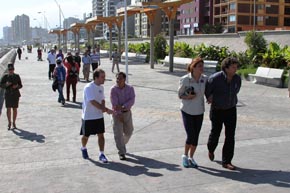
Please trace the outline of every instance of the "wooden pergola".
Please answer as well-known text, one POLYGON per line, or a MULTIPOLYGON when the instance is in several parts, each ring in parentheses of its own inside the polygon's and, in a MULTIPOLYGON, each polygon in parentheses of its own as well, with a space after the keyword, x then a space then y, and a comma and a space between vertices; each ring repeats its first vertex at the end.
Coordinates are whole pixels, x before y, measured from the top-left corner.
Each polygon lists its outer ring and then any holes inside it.
MULTIPOLYGON (((174 22, 176 15, 177 9, 183 4, 192 2, 192 0, 169 0, 162 2, 142 2, 142 4, 132 7, 128 6, 127 11, 127 15, 130 16, 136 14, 145 13, 149 19, 150 27, 150 67, 154 69, 154 30, 153 32, 154 26, 154 19, 156 16, 157 11, 161 10, 165 13, 168 18, 169 22, 169 71, 173 73, 173 69, 174 39, 174 22)), ((70 29, 64 30, 52 30, 48 33, 54 33, 58 35, 59 41, 59 48, 60 46, 60 42, 61 34, 67 34, 67 31, 71 31, 74 33, 75 41, 75 49, 80 49, 79 42, 80 39, 79 34, 81 28, 86 28, 88 35, 88 42, 91 42, 94 46, 94 38, 93 36, 95 28, 98 23, 105 23, 108 25, 110 34, 110 50, 109 54, 110 60, 112 55, 112 28, 114 23, 117 27, 119 32, 118 35, 118 43, 119 53, 121 53, 121 30, 125 12, 123 8, 118 13, 119 16, 102 17, 98 16, 87 20, 86 23, 75 23, 70 26, 70 29)))
POLYGON ((74 35, 75 43, 75 50, 80 50, 80 44, 79 46, 80 36, 80 30, 81 28, 85 28, 86 25, 83 23, 74 23, 70 25, 70 31, 72 31, 74 35))
MULTIPOLYGON (((127 12, 128 16, 141 13, 145 13, 147 16, 149 20, 150 26, 150 67, 154 69, 154 30, 153 32, 154 26, 154 19, 158 10, 162 10, 166 15, 168 17, 169 23, 169 37, 170 35, 169 46, 170 49, 169 54, 169 71, 173 73, 173 66, 174 44, 174 22, 176 15, 177 9, 183 4, 189 3, 193 1, 191 0, 168 0, 164 2, 144 2, 139 6, 132 7, 128 7, 127 12)), ((119 9, 121 10, 117 13, 123 15, 124 13, 124 9, 119 9)))

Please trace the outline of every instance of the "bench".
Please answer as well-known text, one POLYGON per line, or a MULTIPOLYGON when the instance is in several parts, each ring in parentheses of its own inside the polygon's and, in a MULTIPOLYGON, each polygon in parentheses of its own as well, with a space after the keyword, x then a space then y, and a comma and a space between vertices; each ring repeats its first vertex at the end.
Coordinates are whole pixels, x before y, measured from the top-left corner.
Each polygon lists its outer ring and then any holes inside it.
MULTIPOLYGON (((137 61, 146 62, 146 59, 147 55, 145 54, 136 53, 128 52, 128 60, 132 60, 137 61)), ((124 51, 121 56, 122 59, 125 59, 126 55, 126 54, 124 51)))
POLYGON ((255 74, 249 74, 249 77, 254 80, 253 81, 254 83, 261 84, 270 85, 268 86, 282 87, 282 81, 283 69, 277 69, 265 67, 258 67, 258 68, 255 74))
MULTIPOLYGON (((192 62, 192 58, 174 57, 173 58, 174 68, 179 68, 186 69, 188 64, 190 64, 192 62)), ((212 74, 216 72, 216 68, 218 63, 218 61, 210 60, 204 60, 204 72, 207 76, 208 75, 212 74)), ((159 61, 165 66, 169 66, 169 56, 167 56, 162 60, 159 61)))

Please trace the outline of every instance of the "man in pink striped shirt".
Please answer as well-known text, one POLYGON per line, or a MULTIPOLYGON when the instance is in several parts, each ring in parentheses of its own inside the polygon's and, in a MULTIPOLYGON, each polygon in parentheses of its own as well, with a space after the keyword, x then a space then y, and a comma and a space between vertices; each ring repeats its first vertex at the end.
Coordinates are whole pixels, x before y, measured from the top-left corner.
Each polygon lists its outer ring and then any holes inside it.
POLYGON ((123 71, 116 74, 116 84, 111 88, 110 97, 114 114, 112 115, 113 119, 113 125, 114 137, 120 160, 126 160, 126 145, 132 135, 134 129, 133 126, 132 116, 131 109, 135 102, 135 93, 133 87, 125 83, 126 79, 126 75, 123 71))

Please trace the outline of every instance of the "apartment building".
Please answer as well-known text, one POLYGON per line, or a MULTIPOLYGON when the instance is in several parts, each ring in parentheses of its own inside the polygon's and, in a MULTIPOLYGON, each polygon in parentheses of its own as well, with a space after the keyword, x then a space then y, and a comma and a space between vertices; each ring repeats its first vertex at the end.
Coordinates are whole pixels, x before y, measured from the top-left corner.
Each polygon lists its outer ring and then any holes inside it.
POLYGON ((23 14, 21 16, 17 15, 13 21, 11 23, 13 36, 13 40, 17 43, 22 43, 23 40, 27 41, 31 40, 30 22, 30 20, 28 16, 23 14))
POLYGON ((180 23, 180 34, 183 35, 192 35, 201 31, 201 27, 205 24, 212 24, 212 17, 213 19, 212 12, 212 6, 213 0, 202 0, 204 1, 198 0, 193 0, 192 2, 185 4, 181 5, 179 9, 180 15, 179 13, 178 19, 180 23))
POLYGON ((290 0, 213 0, 213 23, 221 23, 227 31, 232 33, 240 31, 257 30, 265 30, 286 29, 290 29, 290 0))

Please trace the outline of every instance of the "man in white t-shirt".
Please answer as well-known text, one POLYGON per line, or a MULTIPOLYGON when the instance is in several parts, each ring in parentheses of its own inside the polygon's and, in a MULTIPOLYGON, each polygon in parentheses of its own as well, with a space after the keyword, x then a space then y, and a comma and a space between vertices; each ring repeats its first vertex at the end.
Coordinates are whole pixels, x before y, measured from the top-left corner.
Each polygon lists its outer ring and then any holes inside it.
POLYGON ((101 69, 96 69, 93 74, 93 81, 85 86, 83 94, 82 115, 82 125, 81 129, 80 134, 83 135, 81 140, 82 144, 82 148, 81 148, 83 159, 88 159, 89 158, 86 146, 88 139, 90 135, 98 135, 98 140, 99 148, 100 152, 99 159, 102 163, 107 163, 108 161, 104 153, 104 149, 105 141, 104 136, 105 128, 104 123, 103 112, 107 112, 108 114, 112 114, 113 112, 112 110, 108 109, 105 105, 104 87, 103 86, 105 79, 105 72, 101 69))

